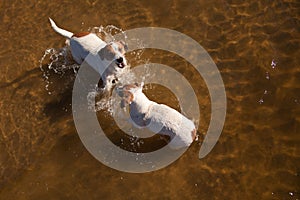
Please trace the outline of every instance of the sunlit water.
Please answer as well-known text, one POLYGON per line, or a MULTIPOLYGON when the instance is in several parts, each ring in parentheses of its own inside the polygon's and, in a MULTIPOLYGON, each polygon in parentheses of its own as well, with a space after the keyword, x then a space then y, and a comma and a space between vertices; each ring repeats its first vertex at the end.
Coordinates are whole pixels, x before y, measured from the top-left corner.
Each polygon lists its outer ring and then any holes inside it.
MULTIPOLYGON (((0 1, 1 37, 0 102, 0 199, 215 199, 299 199, 300 166, 299 135, 300 76, 299 61, 299 3, 295 1, 225 1, 221 0, 205 1, 186 1, 182 0, 166 1, 75 1, 12 1, 0 1), (220 138, 213 150, 206 158, 199 160, 198 155, 201 143, 195 142, 179 160, 162 170, 145 174, 129 174, 113 170, 100 163, 89 154, 78 137, 71 112, 72 88, 78 67, 72 60, 65 44, 65 39, 53 32, 47 18, 52 17, 60 26, 74 32, 90 30, 104 37, 103 29, 112 35, 134 28, 151 26, 169 28, 183 33, 193 38, 208 51, 220 71, 225 85, 227 98, 227 112, 225 125, 220 138)), ((209 95, 205 82, 196 73, 192 66, 180 57, 168 52, 145 49, 141 52, 133 52, 126 55, 131 67, 152 62, 165 64, 175 69, 187 78, 196 92, 201 112, 201 116, 198 132, 205 134, 209 124, 211 111, 209 95)), ((96 98, 97 101, 91 104, 103 129, 114 143, 127 148, 132 151, 139 151, 144 144, 145 151, 151 148, 149 141, 140 140, 136 137, 113 137, 121 133, 113 119, 113 110, 109 109, 115 103, 113 99, 96 98)), ((177 100, 171 92, 156 85, 147 85, 144 92, 151 99, 179 109, 177 100)), ((89 95, 99 95, 97 86, 89 95)))

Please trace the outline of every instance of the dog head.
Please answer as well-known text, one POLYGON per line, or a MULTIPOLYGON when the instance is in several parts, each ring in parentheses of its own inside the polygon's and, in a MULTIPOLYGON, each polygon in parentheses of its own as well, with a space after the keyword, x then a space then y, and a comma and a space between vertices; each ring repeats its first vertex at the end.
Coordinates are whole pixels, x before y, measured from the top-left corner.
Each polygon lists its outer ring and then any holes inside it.
POLYGON ((128 105, 132 103, 134 99, 135 94, 138 92, 142 92, 143 84, 144 83, 138 84, 139 83, 135 83, 133 84, 129 84, 122 87, 117 88, 117 92, 120 97, 122 98, 121 101, 121 108, 123 108, 128 105))
POLYGON ((127 45, 123 41, 119 41, 117 42, 111 42, 109 43, 103 48, 99 51, 99 55, 102 60, 104 60, 104 59, 110 62, 114 62, 112 64, 116 65, 119 68, 125 68, 123 67, 127 66, 127 62, 125 58, 125 54, 128 49, 127 45))

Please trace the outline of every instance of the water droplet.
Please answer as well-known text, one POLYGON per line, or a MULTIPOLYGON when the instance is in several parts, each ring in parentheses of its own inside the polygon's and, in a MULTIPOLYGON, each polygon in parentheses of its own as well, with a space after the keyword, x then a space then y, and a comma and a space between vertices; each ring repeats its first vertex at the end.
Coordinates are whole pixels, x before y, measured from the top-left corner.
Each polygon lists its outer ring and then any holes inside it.
POLYGON ((266 79, 270 80, 270 76, 269 72, 266 72, 266 79))
POLYGON ((258 104, 261 104, 265 101, 262 99, 261 98, 258 102, 260 103, 258 104))
POLYGON ((268 91, 266 90, 264 90, 264 95, 268 93, 268 91))
POLYGON ((293 192, 289 192, 289 193, 292 197, 294 195, 293 192))
POLYGON ((271 63, 271 67, 274 69, 276 67, 277 63, 274 59, 273 59, 271 63))

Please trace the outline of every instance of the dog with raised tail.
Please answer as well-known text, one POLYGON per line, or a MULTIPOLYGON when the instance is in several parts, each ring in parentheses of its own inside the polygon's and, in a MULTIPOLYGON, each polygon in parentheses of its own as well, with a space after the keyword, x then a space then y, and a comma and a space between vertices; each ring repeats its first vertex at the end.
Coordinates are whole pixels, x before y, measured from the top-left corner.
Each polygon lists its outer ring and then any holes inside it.
POLYGON ((197 132, 194 123, 183 115, 174 109, 168 106, 163 104, 159 104, 153 101, 149 100, 142 90, 144 84, 131 84, 120 87, 117 88, 117 93, 121 98, 121 107, 123 108, 129 104, 129 112, 133 125, 139 128, 147 128, 151 131, 156 133, 162 135, 168 136, 171 140, 169 144, 170 148, 175 149, 179 149, 184 147, 188 147, 197 137, 197 132))
POLYGON ((70 48, 72 56, 76 63, 81 64, 84 60, 94 69, 101 75, 104 86, 110 85, 117 80, 117 74, 122 72, 128 65, 125 56, 127 49, 127 45, 123 41, 119 41, 107 43, 98 37, 96 34, 88 32, 73 33, 58 27, 53 20, 49 18, 50 23, 54 31, 67 38, 70 48))

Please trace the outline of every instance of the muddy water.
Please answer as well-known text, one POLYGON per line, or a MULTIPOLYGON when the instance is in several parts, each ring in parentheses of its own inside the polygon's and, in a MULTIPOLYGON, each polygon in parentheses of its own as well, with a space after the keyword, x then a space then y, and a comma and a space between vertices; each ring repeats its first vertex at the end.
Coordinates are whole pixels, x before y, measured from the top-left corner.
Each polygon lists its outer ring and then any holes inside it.
MULTIPOLYGON (((300 199, 300 138, 299 115, 300 97, 299 38, 299 1, 226 1, 222 0, 206 1, 185 1, 181 0, 165 1, 95 1, 91 0, 79 1, 25 1, 5 0, 0 2, 1 37, 0 50, 1 65, 0 70, 0 199, 300 199), (73 70, 66 70, 61 74, 48 70, 49 84, 48 90, 45 89, 46 81, 39 67, 39 61, 48 47, 58 48, 64 47, 64 39, 51 30, 47 20, 50 15, 59 24, 73 31, 87 30, 92 27, 112 24, 125 30, 138 27, 154 26, 170 28, 188 35, 197 41, 208 51, 220 70, 226 89, 228 110, 223 132, 213 151, 205 159, 198 160, 199 142, 195 142, 181 158, 171 165, 161 170, 144 174, 132 174, 120 172, 106 167, 91 156, 82 144, 75 129, 71 111, 71 91, 75 75, 73 70)), ((130 62, 133 66, 141 61, 148 61, 162 63, 175 68, 188 79, 196 92, 201 110, 201 120, 199 132, 206 133, 210 118, 210 101, 206 86, 200 76, 193 75, 195 71, 185 60, 167 52, 148 50, 137 61, 133 55, 128 55, 130 62)), ((176 98, 162 88, 154 86, 148 92, 150 98, 177 107, 176 98)), ((106 130, 113 132, 115 128, 108 114, 99 112, 99 120, 106 130)))

